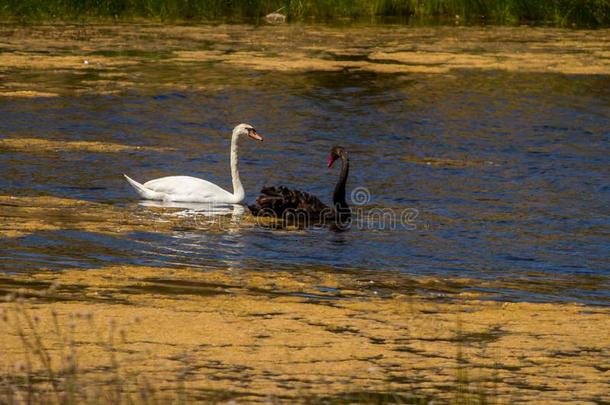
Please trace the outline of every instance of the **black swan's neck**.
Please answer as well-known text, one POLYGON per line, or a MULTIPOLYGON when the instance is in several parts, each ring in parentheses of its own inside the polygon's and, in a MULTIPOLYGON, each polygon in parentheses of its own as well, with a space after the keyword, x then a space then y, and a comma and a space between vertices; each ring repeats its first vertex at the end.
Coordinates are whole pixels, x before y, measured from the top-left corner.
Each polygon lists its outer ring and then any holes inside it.
POLYGON ((341 154, 342 166, 339 179, 335 187, 333 195, 333 203, 335 207, 340 208, 347 208, 348 206, 346 200, 346 184, 349 172, 349 158, 343 154, 341 154))

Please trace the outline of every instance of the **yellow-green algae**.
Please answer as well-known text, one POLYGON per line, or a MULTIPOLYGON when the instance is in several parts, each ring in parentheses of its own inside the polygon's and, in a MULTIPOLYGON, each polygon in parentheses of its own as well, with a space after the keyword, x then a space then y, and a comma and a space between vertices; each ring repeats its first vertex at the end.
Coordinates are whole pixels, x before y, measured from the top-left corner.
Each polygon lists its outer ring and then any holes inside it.
POLYGON ((404 160, 410 163, 445 168, 454 168, 481 167, 497 165, 499 163, 468 157, 470 156, 464 156, 460 159, 455 159, 435 157, 421 157, 413 155, 404 156, 404 160))
MULTIPOLYGON (((366 292, 354 276, 314 270, 304 275, 281 271, 264 273, 232 270, 203 272, 184 269, 119 266, 97 269, 34 274, 24 278, 22 294, 27 298, 21 305, 38 319, 36 328, 42 336, 51 336, 53 310, 62 323, 75 322, 79 367, 84 370, 81 382, 103 380, 109 357, 99 340, 113 324, 124 338, 115 349, 121 375, 141 375, 159 389, 173 390, 181 380, 191 395, 204 392, 229 392, 246 402, 267 402, 276 398, 293 401, 358 392, 403 392, 449 400, 454 397, 457 376, 467 369, 469 386, 500 401, 608 401, 607 376, 610 364, 607 328, 609 309, 569 304, 498 303, 461 297, 451 300, 399 293, 382 298, 366 292), (346 291, 343 299, 312 298, 320 285, 346 291), (59 283, 50 294, 26 285, 59 283), (78 323, 78 317, 93 319, 78 323)), ((8 327, 0 340, 5 371, 23 359, 24 351, 18 337, 8 327)), ((46 342, 56 365, 62 362, 56 357, 60 347, 49 338, 46 342)), ((10 302, 0 305, 6 310, 17 304, 10 302)))
POLYGON ((56 97, 59 95, 55 93, 37 91, 27 90, 16 90, 14 91, 0 92, 0 97, 10 97, 27 98, 50 97, 56 97))
POLYGON ((21 151, 29 153, 62 152, 76 152, 74 151, 109 153, 133 150, 170 151, 170 148, 143 146, 133 146, 115 143, 92 141, 64 141, 36 138, 5 138, 0 140, 0 152, 4 150, 15 151, 21 151))
POLYGON ((108 204, 97 203, 75 199, 62 198, 50 196, 33 196, 23 197, 0 195, 0 237, 18 237, 42 231, 75 230, 108 234, 122 234, 135 231, 154 232, 167 232, 177 227, 181 229, 204 229, 208 231, 225 232, 240 226, 254 226, 255 222, 251 216, 247 216, 238 223, 230 216, 218 216, 211 218, 200 215, 177 215, 181 209, 157 207, 148 207, 144 210, 138 208, 135 204, 127 208, 121 208, 108 204))
POLYGON ((190 80, 191 75, 171 75, 159 77, 158 73, 179 65, 192 65, 204 70, 211 64, 228 69, 284 72, 331 71, 363 71, 387 74, 422 75, 449 75, 461 70, 593 75, 610 75, 610 60, 608 56, 610 30, 575 30, 523 27, 374 27, 336 28, 325 26, 287 25, 283 26, 211 25, 176 26, 148 24, 137 25, 74 25, 0 26, 0 47, 0 74, 5 73, 11 80, 0 84, 0 93, 5 97, 46 96, 65 93, 66 89, 51 81, 22 81, 15 72, 47 72, 73 75, 79 85, 72 90, 80 94, 91 93, 112 94, 130 89, 150 88, 152 74, 155 86, 176 89, 206 89, 210 86, 223 86, 222 82, 201 83, 190 80))

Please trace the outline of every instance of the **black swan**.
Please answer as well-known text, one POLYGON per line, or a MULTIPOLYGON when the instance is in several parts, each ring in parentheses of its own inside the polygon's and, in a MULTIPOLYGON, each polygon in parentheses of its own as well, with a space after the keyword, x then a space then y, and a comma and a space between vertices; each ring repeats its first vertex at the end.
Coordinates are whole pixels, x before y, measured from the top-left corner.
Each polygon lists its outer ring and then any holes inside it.
POLYGON ((349 172, 349 160, 348 155, 344 148, 339 146, 335 146, 331 149, 328 161, 329 169, 337 159, 341 159, 342 165, 340 175, 333 194, 333 206, 329 207, 314 196, 308 193, 283 186, 273 187, 263 187, 260 195, 256 200, 255 204, 248 206, 254 216, 260 217, 281 218, 287 222, 306 225, 333 225, 337 227, 344 227, 349 224, 351 212, 346 200, 346 184, 349 172))

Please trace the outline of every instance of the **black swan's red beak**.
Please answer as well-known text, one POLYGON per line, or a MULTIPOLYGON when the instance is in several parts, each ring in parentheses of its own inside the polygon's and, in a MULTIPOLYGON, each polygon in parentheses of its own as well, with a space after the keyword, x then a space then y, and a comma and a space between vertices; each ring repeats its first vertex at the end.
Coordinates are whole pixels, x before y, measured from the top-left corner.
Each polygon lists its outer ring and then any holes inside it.
POLYGON ((338 157, 336 157, 331 154, 330 156, 329 154, 328 161, 328 168, 332 167, 333 164, 337 158, 338 157))

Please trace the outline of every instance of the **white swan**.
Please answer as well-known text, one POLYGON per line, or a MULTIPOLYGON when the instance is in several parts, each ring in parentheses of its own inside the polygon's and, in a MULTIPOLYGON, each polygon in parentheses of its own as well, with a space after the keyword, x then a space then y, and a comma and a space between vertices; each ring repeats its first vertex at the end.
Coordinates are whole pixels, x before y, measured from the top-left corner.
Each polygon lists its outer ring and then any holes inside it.
POLYGON ((188 176, 172 176, 151 180, 145 183, 141 184, 124 174, 128 182, 143 199, 164 201, 183 202, 192 202, 222 204, 237 204, 243 201, 245 194, 237 168, 238 160, 238 137, 246 135, 255 140, 262 141, 263 139, 250 124, 238 124, 232 132, 230 161, 233 189, 233 194, 206 180, 188 176))

